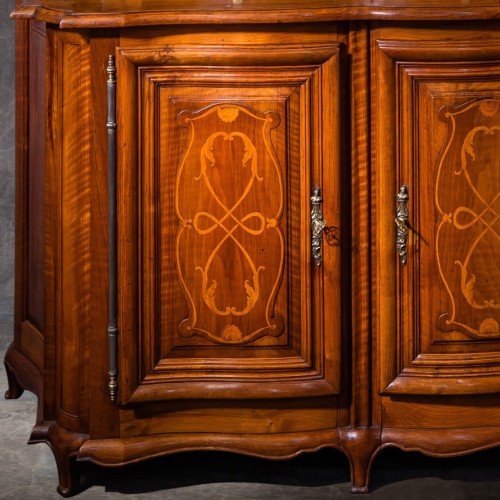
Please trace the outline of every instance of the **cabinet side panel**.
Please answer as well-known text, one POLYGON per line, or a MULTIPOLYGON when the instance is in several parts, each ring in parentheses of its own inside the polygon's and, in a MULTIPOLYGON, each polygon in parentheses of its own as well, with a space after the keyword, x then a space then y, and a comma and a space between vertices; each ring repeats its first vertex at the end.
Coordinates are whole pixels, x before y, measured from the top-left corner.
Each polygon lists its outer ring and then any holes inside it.
POLYGON ((76 368, 82 377, 83 361, 82 340, 88 330, 90 279, 90 242, 89 237, 90 201, 89 197, 90 181, 88 134, 88 72, 84 70, 86 48, 83 44, 72 42, 63 44, 63 85, 62 102, 63 106, 62 127, 63 132, 62 147, 62 211, 61 215, 62 239, 61 314, 62 324, 60 350, 62 365, 61 408, 78 416, 80 391, 75 390, 75 379, 68 374, 76 368))
POLYGON ((34 23, 31 31, 30 42, 29 71, 30 75, 29 90, 29 99, 30 105, 28 142, 29 140, 28 197, 27 278, 27 309, 25 318, 42 330, 44 326, 44 187, 45 165, 45 78, 45 26, 40 23, 34 23))
POLYGON ((16 171, 16 197, 15 260, 15 346, 19 348, 21 337, 21 324, 25 317, 26 303, 26 286, 27 220, 27 189, 28 167, 28 116, 29 88, 29 62, 30 22, 16 22, 16 51, 15 56, 16 78, 15 82, 16 90, 16 149, 15 153, 16 171))
POLYGON ((47 103, 47 160, 46 269, 49 291, 46 302, 46 319, 54 322, 50 329, 46 352, 47 371, 55 367, 55 374, 46 372, 48 386, 55 377, 55 392, 58 424, 69 430, 80 431, 86 420, 86 403, 88 387, 87 366, 88 352, 86 345, 90 324, 90 182, 91 175, 89 156, 89 97, 88 44, 83 36, 48 28, 47 84, 52 88, 47 103))

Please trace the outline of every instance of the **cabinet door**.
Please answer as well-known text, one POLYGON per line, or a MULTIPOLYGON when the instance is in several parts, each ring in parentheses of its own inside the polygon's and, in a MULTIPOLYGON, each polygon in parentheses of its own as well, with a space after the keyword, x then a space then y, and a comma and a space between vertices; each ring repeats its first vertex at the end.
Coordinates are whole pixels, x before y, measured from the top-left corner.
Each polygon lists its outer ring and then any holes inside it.
POLYGON ((117 50, 119 305, 119 400, 123 403, 179 398, 271 398, 333 395, 339 392, 340 354, 340 245, 339 126, 339 45, 333 42, 323 45, 240 46, 178 46, 166 48, 127 49, 117 50), (326 223, 321 266, 312 257, 311 194, 319 186, 324 203, 318 206, 326 223))
POLYGON ((387 394, 491 394, 500 391, 500 41, 399 41, 389 40, 375 42, 378 69, 376 101, 379 109, 376 126, 380 160, 377 166, 377 209, 381 216, 376 233, 377 241, 378 322, 380 365, 380 391, 387 394))

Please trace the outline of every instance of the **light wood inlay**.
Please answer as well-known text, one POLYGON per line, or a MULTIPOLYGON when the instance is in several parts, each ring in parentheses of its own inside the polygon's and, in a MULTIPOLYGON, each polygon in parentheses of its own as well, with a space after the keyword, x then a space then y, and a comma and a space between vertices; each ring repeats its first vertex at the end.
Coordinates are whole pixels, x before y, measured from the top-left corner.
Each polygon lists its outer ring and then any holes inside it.
POLYGON ((498 145, 500 141, 500 99, 484 99, 455 108, 442 110, 442 117, 449 125, 449 137, 439 163, 436 183, 435 202, 440 219, 436 229, 436 255, 439 273, 448 294, 450 303, 449 309, 439 317, 439 327, 446 331, 457 330, 469 334, 474 338, 488 338, 500 336, 500 267, 495 251, 500 242, 500 158, 498 154, 498 145))
POLYGON ((190 316, 179 325, 181 335, 189 337, 196 334, 218 343, 247 343, 265 335, 278 336, 283 332, 283 319, 274 317, 273 306, 284 263, 284 236, 279 224, 284 207, 282 173, 271 142, 270 131, 280 122, 277 112, 261 113, 241 105, 219 104, 194 112, 182 112, 178 118, 180 123, 189 129, 188 145, 181 162, 176 181, 176 210, 180 225, 176 241, 177 266, 180 280, 187 296, 190 316), (254 203, 262 197, 272 203, 254 203), (244 316, 250 316, 243 325, 239 319, 244 316))

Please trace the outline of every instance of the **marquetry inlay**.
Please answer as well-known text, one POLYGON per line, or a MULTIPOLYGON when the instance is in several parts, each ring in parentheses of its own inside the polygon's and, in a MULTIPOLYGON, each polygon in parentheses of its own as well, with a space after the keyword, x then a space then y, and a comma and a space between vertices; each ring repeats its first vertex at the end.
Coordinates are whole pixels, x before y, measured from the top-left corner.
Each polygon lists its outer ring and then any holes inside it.
POLYGON ((444 109, 442 116, 449 124, 449 135, 439 162, 435 193, 435 203, 439 216, 436 234, 436 257, 440 276, 449 297, 449 310, 439 318, 439 325, 445 331, 456 330, 478 337, 500 336, 500 264, 497 257, 500 235, 500 99, 482 99, 454 108, 444 109))
POLYGON ((284 264, 284 238, 280 227, 284 198, 281 169, 271 142, 271 130, 279 124, 279 116, 277 112, 262 113, 241 105, 217 104, 195 112, 183 111, 179 116, 179 123, 188 129, 187 145, 177 173, 175 197, 176 212, 180 225, 176 242, 178 276, 187 298, 189 316, 179 325, 179 331, 185 337, 196 335, 218 343, 247 343, 267 335, 278 336, 284 331, 282 321, 273 317, 274 303, 284 264))

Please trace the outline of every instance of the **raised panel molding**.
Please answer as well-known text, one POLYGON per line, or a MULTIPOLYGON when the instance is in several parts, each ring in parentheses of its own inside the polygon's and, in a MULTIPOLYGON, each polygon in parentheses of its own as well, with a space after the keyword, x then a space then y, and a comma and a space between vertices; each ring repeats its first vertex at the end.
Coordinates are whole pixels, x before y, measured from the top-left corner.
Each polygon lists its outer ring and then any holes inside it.
POLYGON ((500 348, 498 328, 498 299, 492 298, 500 280, 493 247, 498 238, 498 191, 493 192, 499 184, 495 137, 500 119, 498 108, 500 93, 500 67, 496 62, 500 57, 500 44, 489 44, 487 51, 482 41, 467 44, 467 54, 475 63, 464 63, 440 42, 415 43, 389 40, 376 43, 381 56, 391 68, 391 78, 397 100, 390 111, 400 146, 398 155, 393 157, 395 176, 392 190, 406 183, 409 187, 409 217, 408 266, 399 268, 395 282, 398 314, 382 330, 389 350, 381 356, 392 359, 392 368, 383 370, 380 389, 383 394, 433 394, 494 393, 500 389, 500 348), (484 292, 481 305, 474 300, 474 287, 478 290, 482 287, 484 292), (478 168, 482 173, 482 188, 477 188, 476 183, 478 168), (490 140, 490 146, 483 145, 478 133, 490 140), (466 166, 475 161, 475 175, 466 166), (482 168, 479 147, 484 152, 482 168), (456 233, 449 233, 452 225, 456 233))
POLYGON ((341 307, 338 289, 331 294, 331 287, 340 277, 340 249, 336 241, 324 248, 324 267, 315 270, 310 255, 310 198, 313 186, 320 185, 331 203, 324 206, 325 217, 339 238, 340 220, 335 208, 340 202, 338 175, 339 164, 338 129, 330 120, 338 115, 340 45, 334 41, 330 45, 235 46, 195 48, 181 45, 166 49, 121 49, 117 50, 118 139, 124 145, 137 136, 136 145, 126 144, 131 152, 117 158, 125 177, 123 186, 138 186, 138 192, 123 193, 122 218, 131 222, 130 232, 121 232, 123 244, 132 246, 121 254, 122 275, 140 273, 132 282, 139 285, 123 295, 121 324, 130 325, 137 310, 137 330, 123 333, 122 366, 130 366, 130 371, 121 373, 122 401, 145 401, 166 398, 219 398, 223 394, 232 398, 329 395, 340 392, 341 307), (128 360, 142 352, 140 364, 135 369, 128 360), (209 381, 212 391, 203 390, 209 381), (329 272, 326 284, 322 274, 329 272))

